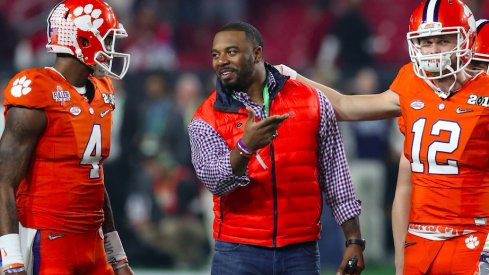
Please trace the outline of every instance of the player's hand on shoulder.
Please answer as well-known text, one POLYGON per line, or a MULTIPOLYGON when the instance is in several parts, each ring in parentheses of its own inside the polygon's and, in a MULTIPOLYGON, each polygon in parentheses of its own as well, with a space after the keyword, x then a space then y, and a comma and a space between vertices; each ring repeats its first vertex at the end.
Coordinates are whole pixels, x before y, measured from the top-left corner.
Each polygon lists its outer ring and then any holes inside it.
POLYGON ((283 64, 278 64, 280 65, 274 65, 274 66, 281 74, 291 77, 289 78, 294 80, 296 79, 298 74, 297 73, 295 70, 283 64))

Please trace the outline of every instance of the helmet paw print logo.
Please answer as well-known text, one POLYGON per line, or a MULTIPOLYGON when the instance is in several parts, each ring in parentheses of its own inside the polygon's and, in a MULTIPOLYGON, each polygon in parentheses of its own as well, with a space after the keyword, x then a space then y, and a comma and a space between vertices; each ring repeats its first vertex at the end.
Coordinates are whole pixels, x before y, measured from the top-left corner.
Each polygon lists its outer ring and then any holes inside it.
POLYGON ((104 20, 103 18, 99 18, 102 13, 101 9, 93 9, 93 4, 88 4, 84 7, 78 6, 72 13, 77 17, 73 21, 77 28, 84 31, 89 31, 93 26, 96 30, 103 24, 104 20))
POLYGON ((27 94, 32 90, 31 87, 29 87, 32 81, 28 79, 27 78, 26 76, 22 76, 21 78, 16 79, 13 83, 11 90, 11 94, 15 97, 19 97, 27 94))

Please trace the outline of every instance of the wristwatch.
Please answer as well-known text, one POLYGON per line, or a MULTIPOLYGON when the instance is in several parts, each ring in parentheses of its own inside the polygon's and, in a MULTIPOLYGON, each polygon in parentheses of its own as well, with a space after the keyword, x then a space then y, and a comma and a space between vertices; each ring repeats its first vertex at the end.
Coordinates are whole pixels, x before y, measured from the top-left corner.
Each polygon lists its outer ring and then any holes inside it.
POLYGON ((362 251, 366 249, 365 248, 366 243, 365 239, 347 239, 345 243, 345 247, 347 247, 352 244, 360 245, 362 247, 362 251))

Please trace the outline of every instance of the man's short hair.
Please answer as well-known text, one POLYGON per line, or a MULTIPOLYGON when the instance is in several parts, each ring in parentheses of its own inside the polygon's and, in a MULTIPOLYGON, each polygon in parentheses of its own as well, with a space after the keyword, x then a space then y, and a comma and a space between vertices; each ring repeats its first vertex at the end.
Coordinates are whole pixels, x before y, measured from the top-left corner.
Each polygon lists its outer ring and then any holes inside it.
POLYGON ((220 29, 219 32, 226 31, 241 31, 245 32, 247 39, 255 46, 260 46, 263 50, 264 46, 263 38, 261 34, 255 27, 248 23, 244 22, 235 22, 227 24, 220 29))

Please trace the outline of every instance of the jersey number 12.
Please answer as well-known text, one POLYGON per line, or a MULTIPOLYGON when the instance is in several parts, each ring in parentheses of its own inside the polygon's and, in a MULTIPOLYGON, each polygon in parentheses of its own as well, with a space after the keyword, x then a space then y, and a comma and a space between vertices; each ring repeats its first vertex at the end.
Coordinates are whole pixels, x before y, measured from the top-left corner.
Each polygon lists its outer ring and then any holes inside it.
MULTIPOLYGON (((428 147, 426 159, 428 160, 428 174, 442 174, 446 175, 455 174, 459 173, 458 161, 451 159, 447 159, 445 163, 441 163, 437 162, 436 157, 438 153, 453 153, 458 148, 461 130, 460 126, 454 122, 442 120, 438 120, 431 126, 430 135, 435 136, 439 136, 442 131, 445 131, 449 133, 449 141, 433 141, 428 147)), ((424 163, 422 163, 420 159, 422 138, 425 130, 426 120, 425 118, 421 118, 414 123, 412 127, 413 136, 411 156, 412 160, 411 167, 413 172, 423 173, 425 168, 424 163)))

